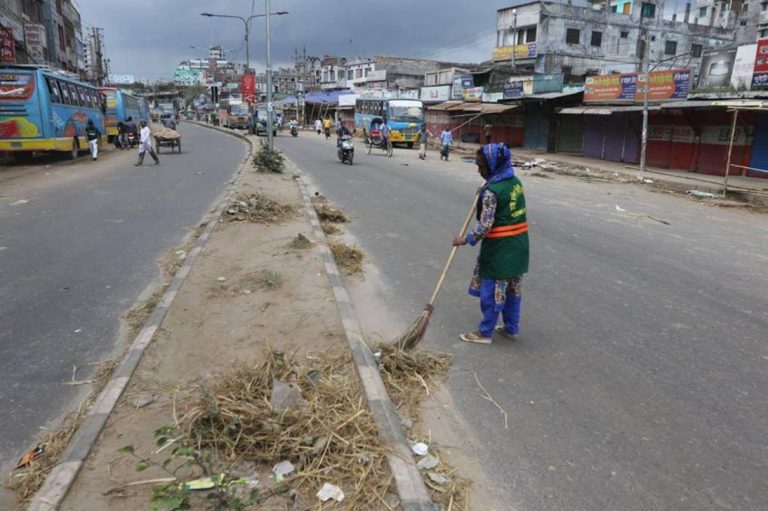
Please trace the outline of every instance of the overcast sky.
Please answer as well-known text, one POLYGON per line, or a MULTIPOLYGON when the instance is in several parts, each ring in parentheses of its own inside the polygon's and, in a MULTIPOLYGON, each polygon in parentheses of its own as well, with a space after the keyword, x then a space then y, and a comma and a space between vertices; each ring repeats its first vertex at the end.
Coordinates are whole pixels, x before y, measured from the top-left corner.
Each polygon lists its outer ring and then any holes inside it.
MULTIPOLYGON (((495 42, 495 18, 497 9, 520 1, 508 0, 272 0, 272 11, 287 10, 290 15, 273 17, 272 30, 273 69, 292 62, 294 48, 306 46, 308 55, 372 56, 377 54, 414 57, 463 62, 478 62, 489 59, 495 42)), ((111 72, 118 74, 134 74, 138 79, 169 80, 178 61, 204 56, 205 51, 190 48, 223 45, 229 59, 245 62, 242 21, 201 17, 204 11, 245 16, 264 12, 264 0, 76 0, 81 12, 84 31, 92 25, 104 28, 106 55, 111 61, 111 72)), ((266 52, 264 18, 254 19, 251 34, 251 62, 259 71, 264 68, 266 52)))

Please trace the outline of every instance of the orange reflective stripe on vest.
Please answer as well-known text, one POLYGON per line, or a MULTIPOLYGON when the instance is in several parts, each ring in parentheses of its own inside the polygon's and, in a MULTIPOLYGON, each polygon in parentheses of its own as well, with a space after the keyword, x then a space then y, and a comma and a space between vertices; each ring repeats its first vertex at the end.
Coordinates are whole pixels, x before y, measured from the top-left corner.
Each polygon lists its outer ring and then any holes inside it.
POLYGON ((528 227, 527 222, 523 222, 523 223, 507 226, 496 227, 492 228, 486 238, 489 239, 508 237, 519 235, 523 233, 528 232, 528 227))

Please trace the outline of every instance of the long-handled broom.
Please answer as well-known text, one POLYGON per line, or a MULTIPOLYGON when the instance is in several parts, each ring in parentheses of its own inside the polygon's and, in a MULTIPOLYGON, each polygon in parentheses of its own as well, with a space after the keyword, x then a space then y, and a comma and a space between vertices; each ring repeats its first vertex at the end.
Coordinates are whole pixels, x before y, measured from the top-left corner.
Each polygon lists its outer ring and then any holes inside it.
MULTIPOLYGON (((399 348, 403 350, 411 350, 421 341, 425 334, 433 311, 435 302, 440 291, 443 285, 448 271, 457 252, 458 246, 453 246, 433 293, 420 315, 403 334, 394 341, 399 348)), ((472 219, 477 199, 476 195, 469 210, 460 232, 462 237, 466 233, 468 226, 472 219)))

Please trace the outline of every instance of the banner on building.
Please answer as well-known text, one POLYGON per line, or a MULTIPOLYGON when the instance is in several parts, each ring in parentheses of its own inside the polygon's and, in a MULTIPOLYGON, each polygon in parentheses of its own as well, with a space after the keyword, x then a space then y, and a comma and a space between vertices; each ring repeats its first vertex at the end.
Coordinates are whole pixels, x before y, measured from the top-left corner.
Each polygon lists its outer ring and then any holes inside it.
POLYGON ((136 82, 134 75, 124 74, 110 74, 108 78, 110 83, 114 85, 128 85, 132 84, 136 82))
POLYGON ((511 60, 514 54, 514 58, 519 59, 533 58, 537 56, 536 45, 535 41, 516 45, 497 47, 493 49, 493 60, 498 61, 511 60))
POLYGON ((756 48, 755 64, 754 64, 752 80, 751 82, 753 90, 768 90, 768 38, 764 38, 757 41, 756 48))
POLYGON ((45 26, 40 24, 35 24, 29 23, 24 26, 26 47, 28 56, 32 63, 41 64, 45 62, 44 50, 47 46, 45 26))
POLYGON ((736 89, 749 89, 751 86, 756 57, 756 44, 751 44, 738 47, 730 80, 730 85, 736 89))
MULTIPOLYGON (((587 77, 585 85, 584 102, 638 102, 643 101, 644 90, 638 87, 639 73, 625 73, 587 77)), ((672 70, 655 71, 649 73, 649 85, 648 99, 652 101, 675 100, 683 100, 687 98, 690 86, 690 69, 674 69, 672 70)))
POLYGON ((481 101, 484 90, 484 87, 474 87, 470 88, 463 89, 463 99, 466 101, 481 101))
POLYGON ((522 81, 513 81, 511 82, 507 82, 503 84, 503 88, 502 90, 504 99, 510 99, 519 98, 524 95, 524 85, 522 81))
POLYGON ((252 103, 256 101, 256 83, 254 74, 244 74, 241 78, 241 89, 243 100, 247 102, 252 103))
POLYGON ((0 31, 0 62, 12 63, 15 62, 15 43, 12 29, 8 27, 3 27, 0 31))
POLYGON ((469 74, 465 74, 458 77, 454 79, 452 94, 451 99, 456 99, 460 100, 463 99, 463 93, 464 89, 473 88, 474 86, 474 79, 473 75, 469 74))
POLYGON ((444 85, 442 86, 436 86, 422 87, 420 97, 421 101, 434 102, 439 102, 448 101, 451 97, 451 85, 444 85))
POLYGON ((560 72, 555 74, 534 74, 533 79, 533 93, 535 94, 553 92, 561 92, 564 84, 564 75, 560 72))
POLYGON ((702 59, 698 88, 705 89, 728 87, 730 83, 731 75, 736 57, 737 49, 730 49, 728 50, 715 50, 704 52, 702 59))

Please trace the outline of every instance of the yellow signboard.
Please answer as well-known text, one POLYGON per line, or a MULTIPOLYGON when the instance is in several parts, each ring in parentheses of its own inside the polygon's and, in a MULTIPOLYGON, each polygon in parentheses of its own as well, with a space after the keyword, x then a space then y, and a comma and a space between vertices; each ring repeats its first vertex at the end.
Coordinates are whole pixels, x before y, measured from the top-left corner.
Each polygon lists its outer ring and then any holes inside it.
POLYGON ((511 60, 514 51, 514 58, 519 59, 532 58, 536 57, 536 45, 535 41, 530 43, 527 43, 510 46, 505 46, 494 48, 493 53, 493 60, 496 61, 511 60))

